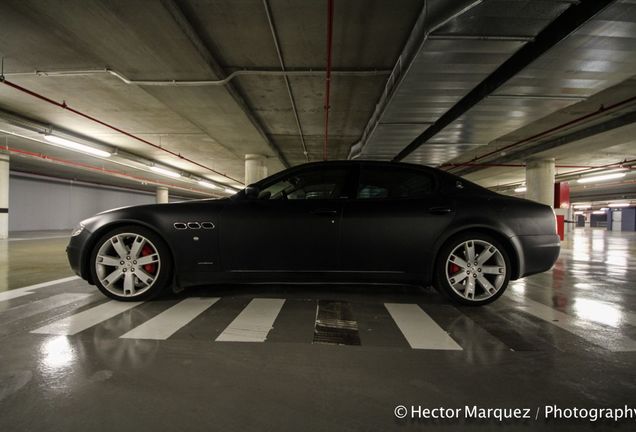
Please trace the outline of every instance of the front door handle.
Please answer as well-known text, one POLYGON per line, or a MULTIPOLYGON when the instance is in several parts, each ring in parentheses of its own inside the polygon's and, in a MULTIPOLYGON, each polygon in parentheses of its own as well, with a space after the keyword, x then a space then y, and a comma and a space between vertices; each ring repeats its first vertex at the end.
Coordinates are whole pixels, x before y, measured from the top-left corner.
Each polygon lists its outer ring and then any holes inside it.
POLYGON ((433 207, 428 209, 429 213, 438 215, 447 214, 452 212, 452 209, 449 207, 433 207))
POLYGON ((337 210, 329 209, 319 209, 311 211, 311 214, 319 216, 330 216, 332 217, 337 215, 337 210))

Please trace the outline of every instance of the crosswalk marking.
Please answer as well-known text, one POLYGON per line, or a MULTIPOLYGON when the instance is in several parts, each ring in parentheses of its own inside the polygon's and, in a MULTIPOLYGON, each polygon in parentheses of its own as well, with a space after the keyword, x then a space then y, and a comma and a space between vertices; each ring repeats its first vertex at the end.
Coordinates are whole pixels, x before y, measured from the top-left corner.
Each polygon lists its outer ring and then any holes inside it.
POLYGON ((527 298, 521 298, 518 308, 536 317, 582 338, 592 343, 614 352, 636 351, 636 341, 626 336, 623 336, 615 332, 608 334, 608 330, 601 326, 585 323, 579 319, 554 309, 543 304, 527 298))
POLYGON ((75 280, 80 278, 77 276, 68 277, 27 286, 2 292, 0 292, 0 302, 5 301, 24 296, 33 294, 32 290, 36 290, 45 287, 75 280))
POLYGON ((12 290, 0 293, 0 302, 7 301, 12 299, 21 297, 34 294, 32 293, 34 292, 26 291, 22 291, 15 289, 17 290, 12 290))
POLYGON ((219 300, 219 298, 196 297, 187 298, 144 323, 121 336, 121 338, 132 339, 144 339, 163 340, 167 339, 219 300))
POLYGON ((61 293, 35 301, 34 301, 18 306, 0 312, 0 325, 20 319, 22 319, 63 306, 83 300, 93 296, 95 294, 87 293, 61 293))
POLYGON ((417 349, 458 350, 463 350, 433 319, 416 304, 385 303, 385 306, 389 313, 412 348, 417 349))
POLYGON ((31 333, 43 334, 66 335, 74 335, 78 333, 139 305, 144 302, 123 302, 112 300, 84 311, 44 326, 32 331, 31 333))
MULTIPOLYGON (((636 352, 636 340, 629 337, 621 328, 623 323, 633 325, 636 314, 620 309, 621 317, 618 324, 605 325, 593 322, 596 318, 561 312, 549 306, 522 296, 512 296, 510 304, 501 303, 500 312, 526 314, 566 331, 602 348, 616 352, 636 352)), ((415 349, 448 350, 472 350, 471 345, 451 330, 452 336, 443 328, 449 327, 444 319, 438 322, 417 304, 378 303, 389 312, 385 319, 393 321, 409 345, 415 349)), ((285 303, 285 299, 254 298, 238 315, 227 317, 231 309, 221 308, 224 323, 231 322, 215 340, 220 341, 265 342, 285 303)), ((142 339, 165 340, 190 324, 199 316, 220 300, 220 298, 194 297, 185 299, 119 337, 126 339, 142 339)), ((126 302, 110 301, 70 316, 60 319, 31 331, 37 334, 74 335, 137 306, 143 302, 126 302)), ((75 293, 63 293, 16 305, 6 303, 3 311, 0 307, 0 323, 10 324, 61 307, 75 304, 73 308, 66 308, 62 313, 94 302, 93 294, 75 293)), ((0 301, 32 294, 38 289, 75 280, 75 276, 24 287, 0 294, 0 301)), ((330 321, 317 316, 320 325, 330 321)), ((391 333, 379 333, 385 337, 390 337, 396 343, 391 333)), ((394 333, 396 327, 386 321, 394 333)), ((293 325, 287 319, 283 325, 293 325)), ((355 313, 356 304, 352 304, 352 309, 355 313)), ((523 326, 516 332, 524 332, 523 326)), ((342 318, 343 322, 354 319, 342 318)), ((370 317, 375 322, 378 317, 370 317)), ((276 334, 281 334, 278 328, 276 334)))
POLYGON ((285 301, 284 299, 266 299, 256 298, 251 301, 243 310, 216 339, 216 341, 249 342, 264 342, 269 332, 273 327, 273 324, 281 309, 285 301))

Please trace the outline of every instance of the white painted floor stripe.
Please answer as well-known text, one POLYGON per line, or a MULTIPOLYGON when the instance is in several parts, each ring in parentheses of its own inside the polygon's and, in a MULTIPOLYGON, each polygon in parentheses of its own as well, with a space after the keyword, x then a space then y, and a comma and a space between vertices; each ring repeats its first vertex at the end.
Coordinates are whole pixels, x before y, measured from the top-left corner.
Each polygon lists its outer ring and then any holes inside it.
POLYGON ((139 305, 144 302, 122 302, 113 300, 108 302, 54 322, 32 331, 31 333, 62 335, 73 335, 78 333, 139 305))
POLYGON ((458 350, 462 350, 462 347, 446 332, 425 312, 417 304, 407 304, 385 303, 385 307, 412 348, 417 349, 458 350))
POLYGON ((82 306, 91 302, 86 300, 96 295, 89 293, 61 293, 38 300, 27 303, 0 311, 0 335, 4 326, 9 323, 20 320, 45 312, 74 303, 83 303, 82 306))
POLYGON ((273 327, 273 324, 281 309, 285 301, 284 299, 253 299, 245 308, 216 339, 216 341, 249 342, 264 342, 269 332, 273 327))
POLYGON ((614 352, 636 351, 636 341, 626 336, 621 335, 619 331, 611 331, 599 325, 590 323, 554 309, 541 303, 535 301, 524 297, 516 297, 520 303, 519 309, 560 328, 578 336, 592 343, 614 352))
POLYGON ((63 283, 78 279, 78 276, 72 276, 70 277, 64 278, 45 282, 23 287, 2 292, 0 292, 0 302, 28 295, 33 294, 31 291, 35 290, 49 286, 63 283))
POLYGON ((9 290, 11 291, 1 292, 0 295, 0 302, 5 301, 6 301, 24 296, 31 295, 33 294, 33 292, 16 290, 9 290))
POLYGON ((144 339, 163 340, 167 339, 219 300, 219 298, 199 297, 187 298, 144 323, 121 336, 121 338, 134 339, 144 339))

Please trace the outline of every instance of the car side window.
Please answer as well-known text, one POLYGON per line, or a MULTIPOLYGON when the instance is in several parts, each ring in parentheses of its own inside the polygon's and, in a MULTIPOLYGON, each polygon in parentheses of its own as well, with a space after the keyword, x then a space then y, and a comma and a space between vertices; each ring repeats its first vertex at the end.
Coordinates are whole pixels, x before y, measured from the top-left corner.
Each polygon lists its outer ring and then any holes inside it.
POLYGON ((347 174, 346 168, 323 168, 306 171, 297 172, 279 180, 259 192, 259 199, 268 199, 272 200, 279 199, 295 200, 310 199, 314 200, 327 199, 339 199, 344 191, 347 174))
POLYGON ((399 169, 383 167, 366 167, 362 166, 360 173, 357 195, 357 199, 416 199, 423 198, 429 195, 434 191, 435 183, 433 174, 413 169, 399 169))

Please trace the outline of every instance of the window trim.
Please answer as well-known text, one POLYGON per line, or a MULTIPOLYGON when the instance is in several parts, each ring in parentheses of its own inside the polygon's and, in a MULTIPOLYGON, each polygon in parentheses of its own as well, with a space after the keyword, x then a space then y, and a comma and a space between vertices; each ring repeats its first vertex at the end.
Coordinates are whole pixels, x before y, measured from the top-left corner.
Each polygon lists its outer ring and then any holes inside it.
POLYGON ((381 165, 365 164, 358 164, 358 171, 353 200, 361 202, 376 202, 399 201, 414 201, 426 199, 437 194, 439 192, 440 182, 436 173, 432 170, 420 169, 416 167, 412 167, 381 165), (404 172, 410 172, 421 173, 425 175, 429 175, 432 179, 433 184, 431 192, 420 198, 397 197, 377 198, 358 198, 359 189, 361 182, 362 174, 365 169, 388 170, 386 171, 392 170, 404 172))
POLYGON ((359 164, 342 163, 344 164, 331 164, 327 167, 315 166, 300 166, 284 171, 255 183, 260 189, 265 189, 287 177, 301 174, 307 172, 321 171, 321 169, 339 169, 345 171, 343 191, 347 196, 347 198, 310 199, 312 200, 303 199, 283 200, 259 200, 257 201, 278 202, 305 202, 309 201, 314 202, 340 202, 354 199, 357 194, 357 173, 359 168, 359 164), (355 197, 351 198, 352 194, 355 197))

